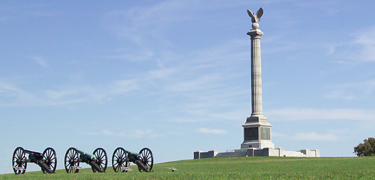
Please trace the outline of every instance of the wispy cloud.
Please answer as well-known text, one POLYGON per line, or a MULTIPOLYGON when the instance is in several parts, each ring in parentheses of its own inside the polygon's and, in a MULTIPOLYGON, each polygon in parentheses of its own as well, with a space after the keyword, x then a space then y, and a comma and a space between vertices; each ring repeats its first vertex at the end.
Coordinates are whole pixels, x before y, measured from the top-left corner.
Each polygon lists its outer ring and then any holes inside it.
POLYGON ((131 79, 127 80, 118 80, 110 83, 109 88, 111 93, 112 92, 114 94, 123 94, 129 92, 130 92, 141 89, 140 88, 139 81, 135 79, 131 79))
POLYGON ((13 92, 22 92, 21 90, 14 85, 10 83, 5 82, 1 82, 0 80, 0 93, 13 92))
POLYGON ((114 135, 114 133, 106 129, 105 129, 102 131, 103 135, 110 136, 114 135))
POLYGON ((310 132, 312 133, 297 133, 293 138, 293 139, 298 140, 316 141, 333 141, 338 140, 338 137, 335 135, 330 133, 326 134, 318 134, 314 132, 310 132))
POLYGON ((103 57, 110 59, 115 59, 131 61, 144 61, 152 59, 155 55, 155 54, 152 49, 148 49, 143 47, 139 48, 134 48, 132 49, 128 48, 125 50, 118 50, 114 52, 115 54, 113 55, 109 55, 103 57))
POLYGON ((197 130, 198 132, 208 134, 226 134, 227 132, 226 130, 218 129, 202 128, 201 128, 197 130))
POLYGON ((353 40, 342 40, 339 42, 322 42, 318 45, 327 49, 327 54, 333 58, 332 62, 342 64, 352 65, 355 64, 367 62, 367 63, 375 61, 375 26, 369 27, 357 31, 359 32, 354 35, 357 35, 348 39, 355 39, 353 40))
POLYGON ((21 103, 24 103, 30 101, 36 101, 36 97, 33 94, 23 90, 16 85, 16 84, 8 82, 4 82, 0 81, 0 106, 16 106, 21 103))
POLYGON ((345 120, 366 121, 375 121, 375 110, 351 109, 323 109, 301 108, 284 108, 282 109, 272 110, 267 112, 267 115, 277 117, 274 121, 288 121, 311 120, 345 120))
MULTIPOLYGON (((165 1, 160 3, 149 6, 133 7, 125 11, 114 11, 107 14, 103 18, 104 22, 111 24, 108 27, 118 35, 124 37, 128 39, 135 44, 140 46, 149 42, 149 38, 155 39, 165 44, 170 43, 163 36, 163 29, 167 28, 169 24, 174 21, 180 21, 184 18, 178 15, 178 10, 183 8, 182 2, 172 1, 165 1)), ((184 16, 188 17, 187 15, 184 16)))
POLYGON ((287 137, 287 135, 283 133, 275 132, 273 130, 272 135, 274 137, 284 137, 282 138, 287 137))
POLYGON ((358 45, 359 47, 359 58, 355 58, 363 61, 374 62, 375 60, 375 27, 370 27, 372 28, 369 28, 360 33, 358 33, 358 37, 356 39, 354 43, 358 45))
POLYGON ((288 135, 283 133, 273 132, 272 131, 272 136, 275 137, 288 138, 286 139, 298 140, 315 141, 335 141, 339 139, 339 137, 333 133, 319 134, 315 132, 305 132, 297 133, 294 135, 288 135))
POLYGON ((165 135, 163 135, 155 133, 151 130, 141 130, 137 129, 128 131, 124 131, 116 132, 106 129, 104 129, 98 132, 94 132, 84 133, 87 135, 97 136, 101 135, 108 136, 118 136, 128 138, 151 138, 149 139, 165 137, 165 135))
POLYGON ((367 80, 367 81, 348 83, 337 85, 328 88, 334 90, 325 96, 328 98, 331 99, 342 99, 346 100, 359 99, 366 99, 370 96, 372 96, 375 92, 375 80, 367 80))
POLYGON ((3 13, 7 15, 5 16, 0 16, 0 22, 5 22, 13 20, 28 17, 26 18, 35 17, 44 17, 48 16, 49 17, 57 15, 58 13, 51 11, 50 8, 46 8, 44 7, 48 7, 44 4, 37 3, 29 4, 10 3, 6 5, 2 4, 2 6, 0 10, 0 13, 3 13))
POLYGON ((24 88, 20 87, 21 85, 15 82, 10 82, 0 81, 0 107, 11 107, 34 106, 41 106, 60 105, 69 104, 80 103, 84 102, 87 97, 94 97, 89 95, 93 94, 89 88, 77 87, 78 88, 71 87, 60 90, 51 90, 53 89, 42 90, 38 92, 33 92, 24 88))
POLYGON ((45 68, 47 68, 47 63, 45 59, 39 56, 34 56, 30 58, 34 60, 35 60, 39 65, 45 68))
POLYGON ((332 99, 339 99, 350 100, 355 99, 355 95, 353 94, 351 93, 353 92, 348 92, 351 94, 347 94, 349 93, 343 90, 336 90, 330 93, 331 94, 326 95, 327 98, 332 99))
POLYGON ((150 139, 157 138, 161 138, 166 136, 164 135, 158 134, 154 132, 151 130, 133 130, 131 131, 126 131, 126 132, 124 131, 120 132, 119 135, 120 136, 131 138, 152 138, 150 139))
MULTIPOLYGON (((174 96, 180 98, 184 98, 191 101, 189 102, 180 101, 181 106, 192 104, 198 104, 203 101, 213 104, 217 104, 231 106, 224 101, 243 94, 248 94, 248 91, 235 83, 228 85, 227 81, 236 81, 247 73, 237 71, 234 66, 241 66, 249 60, 248 47, 248 40, 236 40, 231 39, 218 43, 213 46, 208 47, 181 55, 181 51, 164 50, 160 52, 156 50, 159 43, 152 45, 152 48, 139 46, 135 48, 138 51, 115 51, 113 57, 109 56, 106 58, 116 58, 125 59, 128 61, 141 61, 152 59, 157 66, 141 70, 125 77, 116 79, 112 79, 107 82, 100 84, 96 83, 84 84, 53 84, 46 89, 32 90, 20 84, 13 84, 19 91, 12 91, 16 95, 10 98, 2 96, 12 101, 12 105, 25 106, 56 105, 71 103, 77 103, 109 100, 135 93, 140 93, 137 95, 152 94, 156 94, 168 97, 174 96), (20 95, 21 92, 33 96, 26 101, 19 101, 15 97, 20 95), (138 59, 140 53, 144 49, 148 50, 138 59), (197 101, 191 102, 194 97, 197 101), (127 54, 122 57, 122 53, 127 54)), ((152 11, 158 11, 161 9, 169 11, 169 7, 182 6, 173 2, 169 2, 151 7, 151 12, 148 12, 146 7, 145 15, 142 8, 134 10, 132 17, 125 18, 138 18, 142 19, 133 23, 149 23, 140 20, 154 21, 173 21, 175 17, 169 17, 165 15, 153 15, 152 11), (157 18, 168 18, 163 20, 157 18), (139 17, 135 16, 140 13, 139 17)), ((208 111, 206 118, 217 116, 229 118, 235 113, 223 111, 223 114, 208 113, 213 111, 206 107, 208 111)), ((31 58, 42 67, 48 67, 48 61, 39 55, 31 58)), ((78 79, 85 76, 85 73, 80 73, 78 79)), ((194 108, 186 113, 196 113, 194 108)), ((3 107, 9 105, 9 103, 0 103, 3 107)), ((121 18, 117 20, 122 22, 125 20, 121 18)), ((133 26, 140 28, 138 24, 133 26)), ((203 114, 204 109, 200 110, 203 114)), ((77 75, 73 73, 72 77, 77 75)), ((181 108, 182 111, 188 111, 181 108)))

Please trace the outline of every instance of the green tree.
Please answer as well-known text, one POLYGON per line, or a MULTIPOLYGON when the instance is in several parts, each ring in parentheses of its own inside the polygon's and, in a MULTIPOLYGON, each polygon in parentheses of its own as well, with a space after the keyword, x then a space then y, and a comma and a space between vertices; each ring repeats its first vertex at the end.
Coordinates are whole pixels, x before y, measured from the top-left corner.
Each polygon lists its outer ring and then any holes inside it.
POLYGON ((358 146, 354 147, 354 153, 358 156, 375 156, 375 138, 371 137, 369 138, 364 140, 364 143, 360 143, 358 146))

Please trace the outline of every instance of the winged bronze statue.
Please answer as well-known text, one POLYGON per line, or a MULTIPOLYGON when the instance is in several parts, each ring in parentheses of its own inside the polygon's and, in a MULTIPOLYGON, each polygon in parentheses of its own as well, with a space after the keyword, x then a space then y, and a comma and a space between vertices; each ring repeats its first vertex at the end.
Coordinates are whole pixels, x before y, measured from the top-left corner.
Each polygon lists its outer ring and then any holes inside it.
POLYGON ((256 13, 255 15, 252 11, 248 10, 247 11, 248 14, 251 18, 253 24, 252 25, 253 29, 257 29, 259 26, 258 22, 261 20, 261 16, 263 15, 263 10, 261 7, 256 13))

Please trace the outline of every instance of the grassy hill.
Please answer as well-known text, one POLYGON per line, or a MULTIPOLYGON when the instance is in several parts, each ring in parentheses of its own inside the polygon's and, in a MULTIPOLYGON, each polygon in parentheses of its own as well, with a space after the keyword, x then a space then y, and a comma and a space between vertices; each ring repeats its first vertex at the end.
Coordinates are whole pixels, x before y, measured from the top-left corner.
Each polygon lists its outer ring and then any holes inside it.
POLYGON ((369 157, 337 158, 298 158, 276 157, 238 157, 234 158, 218 158, 194 160, 188 160, 164 163, 154 165, 153 172, 149 173, 140 173, 135 166, 131 167, 134 171, 126 173, 115 173, 111 167, 108 167, 106 173, 94 173, 89 169, 81 169, 79 174, 68 174, 63 170, 59 170, 54 174, 44 174, 41 172, 27 172, 22 175, 17 175, 11 174, 1 175, 0 179, 81 179, 106 179, 110 180, 117 179, 184 179, 375 179, 375 158, 369 157), (179 169, 173 173, 168 169, 170 167, 179 169))

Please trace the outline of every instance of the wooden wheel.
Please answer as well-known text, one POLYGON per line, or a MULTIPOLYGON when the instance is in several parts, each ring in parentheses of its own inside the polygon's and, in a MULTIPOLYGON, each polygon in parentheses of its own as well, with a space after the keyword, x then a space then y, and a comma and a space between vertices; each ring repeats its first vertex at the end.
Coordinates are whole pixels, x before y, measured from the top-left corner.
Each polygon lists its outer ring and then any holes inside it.
POLYGON ((128 152, 124 151, 126 150, 121 147, 118 147, 114 152, 112 158, 112 166, 115 172, 117 172, 122 171, 122 167, 127 167, 128 165, 128 152))
MULTIPOLYGON (((56 153, 54 149, 50 147, 46 148, 43 152, 43 155, 42 153, 44 163, 47 165, 52 172, 53 173, 54 173, 56 169, 57 161, 56 153)), ((42 169, 43 173, 47 173, 44 169, 43 171, 42 169)))
MULTIPOLYGON (((148 168, 149 172, 151 172, 153 165, 154 160, 153 159, 153 155, 150 149, 148 148, 144 148, 140 150, 139 154, 141 162, 148 168)), ((140 168, 138 168, 141 173, 142 171, 142 169, 140 168)))
POLYGON ((64 165, 67 173, 78 173, 79 171, 79 164, 80 156, 78 152, 75 148, 72 147, 68 149, 65 155, 65 158, 64 165))
MULTIPOLYGON (((95 159, 97 165, 98 165, 101 170, 101 172, 105 172, 105 171, 107 167, 107 156, 106 151, 102 148, 98 148, 94 150, 93 154, 95 155, 96 159, 96 161, 95 159)), ((92 168, 93 172, 96 172, 96 169, 92 168)))
POLYGON ((27 164, 27 160, 26 155, 23 148, 21 147, 17 147, 14 152, 13 154, 12 163, 14 172, 16 175, 20 174, 24 174, 26 172, 27 164))

